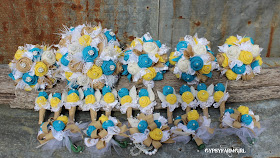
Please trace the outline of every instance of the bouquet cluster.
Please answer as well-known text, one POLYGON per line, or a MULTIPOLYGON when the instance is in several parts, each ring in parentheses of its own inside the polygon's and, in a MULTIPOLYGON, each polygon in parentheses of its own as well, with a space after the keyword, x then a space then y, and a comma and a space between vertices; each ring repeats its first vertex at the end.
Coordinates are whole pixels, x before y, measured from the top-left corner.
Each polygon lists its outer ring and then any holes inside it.
POLYGON ((260 73, 261 66, 263 62, 261 57, 260 56, 260 52, 261 52, 263 48, 260 48, 259 45, 255 44, 254 43, 253 39, 250 37, 244 37, 240 36, 236 35, 238 36, 231 36, 227 38, 225 44, 221 46, 219 46, 219 54, 217 54, 217 61, 222 68, 221 70, 221 74, 225 74, 228 79, 231 80, 239 80, 240 78, 243 80, 250 80, 256 75, 260 73))

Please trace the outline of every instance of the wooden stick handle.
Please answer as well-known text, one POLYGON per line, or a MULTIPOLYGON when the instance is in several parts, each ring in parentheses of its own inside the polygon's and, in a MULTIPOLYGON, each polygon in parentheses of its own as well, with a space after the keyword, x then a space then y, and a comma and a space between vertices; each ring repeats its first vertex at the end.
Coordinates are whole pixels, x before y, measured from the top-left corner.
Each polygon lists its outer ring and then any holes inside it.
POLYGON ((186 114, 191 111, 191 107, 187 106, 186 110, 186 114))
POLYGON ((111 116, 111 110, 107 111, 106 110, 105 114, 107 117, 111 116))
POLYGON ((127 111, 127 118, 133 117, 132 116, 132 107, 128 107, 126 113, 127 111))
POLYGON ((70 110, 69 108, 69 117, 70 121, 73 121, 74 123, 75 118, 76 106, 73 106, 73 108, 72 106, 70 110))
POLYGON ((94 121, 96 121, 97 116, 97 112, 92 109, 90 109, 90 114, 92 123, 94 121))
POLYGON ((168 124, 172 124, 173 122, 173 112, 170 112, 169 107, 167 107, 167 114, 168 120, 168 124))
POLYGON ((56 112, 54 112, 54 120, 56 120, 60 115, 62 108, 61 108, 56 112))
POLYGON ((207 106, 206 108, 202 109, 203 111, 203 115, 206 116, 207 119, 209 117, 208 108, 207 106))
POLYGON ((39 110, 39 119, 38 124, 41 125, 43 123, 45 115, 46 109, 42 108, 39 110))
POLYGON ((220 106, 220 116, 224 116, 223 115, 225 111, 225 101, 223 101, 220 106))

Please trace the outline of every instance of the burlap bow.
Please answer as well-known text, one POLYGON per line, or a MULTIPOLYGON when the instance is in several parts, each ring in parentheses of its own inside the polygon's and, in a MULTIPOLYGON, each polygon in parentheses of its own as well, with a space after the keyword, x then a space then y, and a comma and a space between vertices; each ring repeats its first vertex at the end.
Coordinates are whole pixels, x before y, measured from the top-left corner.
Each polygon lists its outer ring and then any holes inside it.
MULTIPOLYGON (((97 121, 94 121, 88 125, 90 126, 94 126, 96 128, 91 134, 90 138, 87 140, 89 144, 92 139, 98 139, 98 141, 96 145, 96 148, 99 149, 99 150, 104 148, 105 146, 106 148, 106 143, 108 143, 108 140, 112 140, 110 139, 114 136, 112 135, 117 135, 125 137, 130 137, 124 133, 128 130, 126 125, 122 125, 122 123, 118 121, 117 125, 114 126, 116 126, 120 129, 119 132, 112 134, 108 133, 108 131, 102 128, 102 124, 100 120, 97 121)), ((109 126, 108 128, 110 128, 109 126)))
MULTIPOLYGON (((142 143, 148 147, 151 145, 153 145, 153 147, 157 149, 161 147, 162 145, 162 143, 174 143, 174 141, 170 138, 167 140, 163 142, 161 142, 158 140, 154 140, 149 136, 151 135, 148 135, 146 140, 142 141, 144 142, 142 143)), ((138 121, 139 120, 143 120, 147 122, 148 124, 148 129, 151 131, 157 128, 157 124, 154 121, 152 113, 151 115, 145 115, 142 113, 137 116, 138 121)), ((135 133, 140 133, 140 132, 137 127, 134 127, 129 129, 131 135, 135 133)), ((170 126, 165 125, 163 125, 160 129, 163 131, 171 129, 168 127, 170 126)))

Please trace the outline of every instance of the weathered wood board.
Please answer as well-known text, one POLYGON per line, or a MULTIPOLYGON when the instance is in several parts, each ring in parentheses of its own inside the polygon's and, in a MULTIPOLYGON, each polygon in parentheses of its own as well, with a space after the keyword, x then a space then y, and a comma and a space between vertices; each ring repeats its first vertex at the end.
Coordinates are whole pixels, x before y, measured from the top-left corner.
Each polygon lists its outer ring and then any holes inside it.
MULTIPOLYGON (((279 83, 280 75, 280 67, 276 67, 272 68, 263 68, 260 75, 256 76, 250 81, 229 81, 227 89, 230 95, 228 102, 247 102, 259 100, 263 100, 276 98, 280 98, 280 81, 279 83)), ((23 90, 19 90, 15 91, 15 87, 13 82, 8 76, 9 70, 7 65, 0 65, 0 80, 1 84, 0 89, 0 104, 5 104, 10 103, 11 108, 15 108, 32 109, 34 106, 34 101, 38 93, 39 92, 27 92, 23 90)), ((173 86, 178 93, 180 86, 186 83, 185 82, 176 78, 169 70, 164 76, 164 81, 156 81, 154 89, 153 89, 156 95, 156 99, 158 103, 156 109, 160 109, 160 101, 157 96, 156 92, 157 90, 162 91, 162 86, 168 85, 173 86)), ((226 83, 226 77, 220 76, 220 72, 214 72, 212 79, 208 79, 206 82, 207 85, 214 84, 219 82, 226 83)), ((136 83, 128 82, 126 76, 122 76, 119 81, 116 87, 117 91, 118 90, 123 87, 130 88, 136 83)), ((60 82, 52 89, 48 89, 47 92, 62 92, 66 85, 66 82, 60 82)), ((136 85, 137 89, 144 88, 144 85, 136 85)))

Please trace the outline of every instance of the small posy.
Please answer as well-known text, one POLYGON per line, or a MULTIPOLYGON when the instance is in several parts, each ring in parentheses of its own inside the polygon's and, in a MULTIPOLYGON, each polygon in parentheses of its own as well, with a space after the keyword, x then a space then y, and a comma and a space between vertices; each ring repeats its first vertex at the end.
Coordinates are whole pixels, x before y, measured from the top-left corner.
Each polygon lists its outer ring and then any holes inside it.
POLYGON ((144 115, 149 115, 153 113, 154 109, 154 108, 156 105, 157 104, 155 100, 155 95, 151 87, 149 85, 147 89, 143 89, 145 88, 139 90, 138 97, 138 102, 139 106, 138 107, 141 113, 146 114, 144 115))
POLYGON ((175 51, 170 54, 169 59, 171 65, 174 65, 173 73, 175 74, 177 78, 184 80, 188 84, 196 84, 200 81, 205 82, 207 79, 212 77, 212 71, 219 68, 219 66, 213 53, 210 48, 210 42, 205 38, 198 38, 196 33, 194 36, 186 35, 177 45, 175 49, 175 51))
POLYGON ((263 63, 260 52, 261 52, 263 48, 260 48, 259 45, 255 44, 252 38, 250 37, 245 36, 243 37, 238 35, 236 36, 231 36, 227 38, 225 42, 226 43, 221 46, 217 46, 219 47, 219 52, 216 57, 218 62, 221 67, 221 75, 225 74, 228 80, 238 80, 240 79, 245 80, 250 80, 256 75, 260 73, 262 63, 263 63))
POLYGON ((122 74, 127 76, 127 78, 131 81, 143 84, 147 87, 150 86, 152 89, 154 86, 154 81, 163 80, 163 75, 168 69, 169 63, 167 60, 167 53, 169 49, 165 44, 161 44, 160 40, 154 40, 148 32, 140 38, 135 38, 128 47, 125 49, 123 57, 121 59, 123 66, 124 71, 122 74))
POLYGON ((180 91, 179 91, 181 96, 179 98, 181 97, 181 99, 179 99, 180 105, 181 103, 182 110, 186 111, 186 113, 190 111, 192 109, 190 108, 195 109, 196 109, 197 106, 198 108, 198 103, 196 97, 196 92, 192 86, 191 88, 187 85, 183 85, 180 87, 180 91))
POLYGON ((34 106, 35 111, 39 111, 39 120, 38 124, 42 124, 43 120, 44 122, 45 112, 46 110, 50 110, 50 103, 48 99, 48 94, 44 91, 40 91, 38 95, 35 100, 35 108, 34 106))
POLYGON ((111 114, 111 110, 116 107, 117 107, 118 103, 119 105, 118 99, 118 95, 116 90, 111 88, 110 86, 104 86, 102 89, 102 97, 100 103, 102 107, 102 109, 106 112, 106 116, 109 117, 111 114))
POLYGON ((139 108, 138 100, 137 95, 136 87, 134 86, 129 90, 126 88, 121 88, 118 92, 118 97, 121 105, 119 107, 121 113, 124 114, 126 113, 127 114, 127 118, 132 117, 132 108, 139 108))

